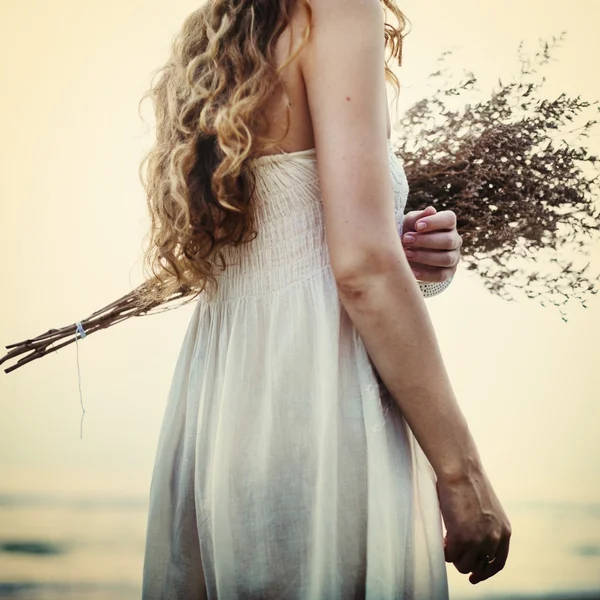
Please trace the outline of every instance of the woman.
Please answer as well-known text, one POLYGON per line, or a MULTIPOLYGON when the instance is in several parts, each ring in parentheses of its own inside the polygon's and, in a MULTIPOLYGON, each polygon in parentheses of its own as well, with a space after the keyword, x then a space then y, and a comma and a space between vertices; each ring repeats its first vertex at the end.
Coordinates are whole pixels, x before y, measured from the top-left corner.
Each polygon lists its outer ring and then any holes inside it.
POLYGON ((416 233, 412 258, 403 250, 403 215, 408 189, 402 166, 392 151, 385 85, 385 45, 400 59, 401 34, 384 22, 384 5, 403 23, 402 13, 388 0, 211 0, 187 18, 171 57, 151 93, 156 105, 157 140, 148 157, 147 187, 152 226, 147 262, 169 287, 191 286, 199 296, 175 369, 159 440, 151 488, 143 579, 143 599, 344 599, 448 598, 445 560, 475 583, 493 575, 505 565, 511 526, 486 476, 474 442, 450 385, 422 295, 440 292, 453 275, 460 244, 453 213, 425 211, 409 218, 428 223, 430 233, 416 233), (447 530, 444 540, 440 512, 447 530))

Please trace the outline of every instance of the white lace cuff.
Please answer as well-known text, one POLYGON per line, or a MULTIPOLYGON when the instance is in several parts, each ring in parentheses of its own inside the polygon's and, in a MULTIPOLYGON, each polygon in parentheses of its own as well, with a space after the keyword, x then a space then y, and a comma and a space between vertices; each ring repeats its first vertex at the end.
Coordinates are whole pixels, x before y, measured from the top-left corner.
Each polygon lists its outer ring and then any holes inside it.
POLYGON ((424 297, 429 297, 437 295, 446 289, 450 284, 453 278, 453 276, 443 282, 422 282, 417 280, 419 286, 424 297))

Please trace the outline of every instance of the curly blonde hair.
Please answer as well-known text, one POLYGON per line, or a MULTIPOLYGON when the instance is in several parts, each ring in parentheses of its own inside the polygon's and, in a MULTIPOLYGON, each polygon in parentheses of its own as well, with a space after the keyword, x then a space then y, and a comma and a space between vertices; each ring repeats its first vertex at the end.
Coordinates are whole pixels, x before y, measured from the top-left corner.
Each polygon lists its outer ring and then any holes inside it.
MULTIPOLYGON (((196 298, 204 290, 211 296, 218 287, 215 268, 225 269, 222 250, 226 246, 248 243, 258 235, 253 218, 254 179, 245 161, 255 157, 264 146, 279 141, 266 136, 269 121, 261 108, 277 87, 288 97, 279 73, 296 58, 309 39, 312 23, 312 10, 309 0, 208 0, 185 19, 181 30, 173 41, 169 60, 153 74, 151 86, 144 94, 138 107, 148 96, 153 100, 156 124, 156 140, 140 164, 140 179, 145 190, 151 221, 143 265, 147 281, 139 293, 140 305, 160 304, 179 291, 196 298), (305 9, 308 19, 300 45, 279 68, 273 67, 275 44, 288 25, 296 1, 305 9)), ((392 0, 381 0, 383 10, 389 9, 397 20, 399 29, 385 22, 384 37, 390 55, 385 62, 385 78, 395 86, 398 98, 400 83, 387 64, 394 56, 401 66, 403 30, 407 21, 392 0)), ((290 110, 288 105, 286 133, 290 125, 290 110)))

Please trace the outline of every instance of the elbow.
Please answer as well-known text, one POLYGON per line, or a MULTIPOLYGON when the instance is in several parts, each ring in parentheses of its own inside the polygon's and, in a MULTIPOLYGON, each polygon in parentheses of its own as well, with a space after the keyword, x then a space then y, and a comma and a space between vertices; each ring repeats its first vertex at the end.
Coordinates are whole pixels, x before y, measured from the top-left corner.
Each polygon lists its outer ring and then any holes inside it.
POLYGON ((397 249, 386 251, 379 249, 370 255, 332 264, 332 268, 339 293, 349 297, 360 296, 362 292, 370 288, 378 282, 389 277, 391 273, 403 268, 402 261, 406 262, 406 267, 410 272, 410 268, 406 259, 397 249))

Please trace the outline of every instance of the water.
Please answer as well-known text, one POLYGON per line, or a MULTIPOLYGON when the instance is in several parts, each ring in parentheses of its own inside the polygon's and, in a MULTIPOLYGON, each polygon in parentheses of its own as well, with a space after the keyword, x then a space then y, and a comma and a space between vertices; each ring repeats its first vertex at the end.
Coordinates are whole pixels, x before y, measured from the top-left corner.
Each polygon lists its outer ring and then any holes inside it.
MULTIPOLYGON (((0 493, 0 597, 22 600, 129 600, 141 597, 141 580, 148 498, 138 495, 116 497, 47 495, 0 493)), ((506 504, 513 526, 511 554, 505 570, 489 581, 473 586, 452 565, 448 565, 452 599, 485 598, 539 598, 600 600, 600 504, 529 502, 506 504)))
POLYGON ((115 600, 139 598, 147 508, 146 499, 137 497, 110 498, 72 498, 56 496, 0 494, 0 598, 14 598, 32 600, 76 599, 85 600, 115 600))

